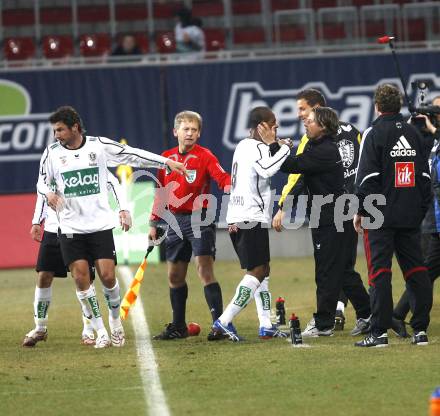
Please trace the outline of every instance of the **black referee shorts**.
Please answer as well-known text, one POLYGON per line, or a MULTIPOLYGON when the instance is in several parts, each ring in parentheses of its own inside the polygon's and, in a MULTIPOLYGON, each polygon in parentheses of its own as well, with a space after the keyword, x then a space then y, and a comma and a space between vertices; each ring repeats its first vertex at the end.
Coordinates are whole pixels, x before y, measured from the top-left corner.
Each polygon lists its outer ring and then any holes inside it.
POLYGON ((67 277, 67 269, 64 263, 58 238, 57 234, 55 233, 44 231, 42 240, 40 245, 36 267, 37 272, 53 272, 55 277, 67 277))
POLYGON ((61 250, 65 265, 68 266, 76 260, 87 260, 92 264, 99 259, 112 259, 116 262, 116 255, 112 230, 107 230, 85 234, 60 234, 59 238, 60 242, 61 250))
POLYGON ((270 253, 268 228, 262 228, 262 223, 256 223, 256 225, 250 229, 244 228, 240 228, 240 224, 237 232, 230 233, 230 237, 234 248, 238 256, 240 263, 242 269, 251 270, 258 266, 266 264, 270 262, 270 253))

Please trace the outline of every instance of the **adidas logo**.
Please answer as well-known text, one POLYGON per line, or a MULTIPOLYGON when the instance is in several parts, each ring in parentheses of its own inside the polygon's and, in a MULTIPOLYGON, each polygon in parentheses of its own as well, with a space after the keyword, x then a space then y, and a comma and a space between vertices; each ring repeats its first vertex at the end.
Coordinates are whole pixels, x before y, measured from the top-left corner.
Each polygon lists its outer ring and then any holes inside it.
POLYGON ((392 157, 407 156, 416 156, 416 151, 412 149, 406 138, 402 135, 403 136, 400 136, 397 142, 394 146, 392 150, 390 152, 390 156, 392 157))

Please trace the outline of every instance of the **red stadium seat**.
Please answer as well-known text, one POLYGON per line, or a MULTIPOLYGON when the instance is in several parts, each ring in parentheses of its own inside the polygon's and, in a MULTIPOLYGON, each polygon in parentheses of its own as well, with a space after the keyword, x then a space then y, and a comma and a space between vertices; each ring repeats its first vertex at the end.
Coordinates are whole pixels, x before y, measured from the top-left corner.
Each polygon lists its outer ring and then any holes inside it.
POLYGON ((42 44, 43 54, 45 58, 50 59, 58 59, 73 55, 74 51, 74 46, 72 37, 67 35, 61 35, 59 36, 44 36, 42 40, 42 44))
POLYGON ((201 0, 197 1, 192 1, 192 15, 197 17, 214 16, 222 16, 224 13, 223 2, 218 0, 201 0))
POLYGON ((225 41, 226 37, 225 35, 225 31, 222 29, 208 28, 210 29, 204 29, 206 46, 206 50, 209 51, 216 51, 225 49, 225 41))
POLYGON ((149 41, 148 36, 144 33, 135 33, 134 35, 139 46, 143 54, 144 53, 145 54, 149 52, 149 41))
POLYGON ((265 34, 263 28, 235 28, 233 36, 233 44, 249 44, 256 43, 256 44, 265 42, 265 34))
MULTIPOLYGON (((280 27, 280 42, 283 43, 287 43, 304 42, 306 39, 305 31, 303 27, 299 26, 289 25, 285 25, 280 27)), ((274 33, 274 39, 276 35, 274 33)))
POLYGON ((178 10, 182 7, 182 3, 177 1, 168 1, 165 3, 154 3, 153 14, 155 18, 173 18, 178 10))
POLYGON ((106 22, 110 20, 110 11, 107 5, 101 6, 82 6, 78 8, 78 22, 82 23, 106 22))
POLYGON ((156 43, 157 51, 162 54, 173 53, 176 51, 176 44, 175 39, 174 32, 160 32, 156 33, 156 43))
MULTIPOLYGON (((323 29, 322 38, 324 40, 345 39, 347 35, 346 34, 345 26, 344 23, 325 23, 322 28, 323 29)), ((319 33, 318 28, 315 33, 319 33)))
POLYGON ((40 10, 40 24, 52 24, 57 25, 65 23, 72 23, 72 9, 69 7, 53 7, 49 8, 44 8, 40 10))
POLYGON ((115 15, 117 21, 121 21, 142 20, 148 18, 148 10, 145 1, 143 3, 129 4, 125 5, 121 4, 116 6, 115 15))
POLYGON ((289 10, 298 9, 300 6, 299 0, 272 0, 271 3, 271 7, 272 11, 283 10, 289 10))
POLYGON ((35 23, 34 8, 30 8, 28 9, 11 9, 3 10, 2 15, 2 22, 3 26, 21 26, 32 25, 35 23))
POLYGON ((111 42, 110 35, 106 34, 85 34, 80 36, 80 52, 81 56, 85 57, 102 56, 108 54, 111 50, 111 42))
POLYGON ((234 0, 232 3, 232 13, 235 15, 256 14, 261 12, 261 5, 260 1, 252 0, 234 0))
POLYGON ((312 0, 311 5, 313 9, 325 8, 336 7, 338 6, 337 1, 338 0, 312 0))
POLYGON ((426 34, 426 28, 425 21, 422 17, 417 19, 408 19, 408 36, 407 41, 422 41, 426 40, 427 35, 426 34))
POLYGON ((14 37, 12 38, 6 38, 4 42, 4 55, 7 60, 26 60, 35 57, 35 53, 36 49, 34 39, 30 37, 14 37))

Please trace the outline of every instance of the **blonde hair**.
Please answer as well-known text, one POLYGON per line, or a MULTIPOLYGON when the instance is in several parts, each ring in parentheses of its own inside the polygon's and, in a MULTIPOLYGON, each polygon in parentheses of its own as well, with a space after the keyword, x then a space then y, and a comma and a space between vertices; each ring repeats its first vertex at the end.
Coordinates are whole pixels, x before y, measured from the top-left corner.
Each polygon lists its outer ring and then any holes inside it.
POLYGON ((180 112, 175 116, 174 123, 174 128, 177 129, 181 126, 180 125, 184 120, 189 121, 194 121, 198 123, 199 129, 200 131, 202 128, 202 118, 200 114, 199 113, 192 111, 186 110, 181 112, 180 112))

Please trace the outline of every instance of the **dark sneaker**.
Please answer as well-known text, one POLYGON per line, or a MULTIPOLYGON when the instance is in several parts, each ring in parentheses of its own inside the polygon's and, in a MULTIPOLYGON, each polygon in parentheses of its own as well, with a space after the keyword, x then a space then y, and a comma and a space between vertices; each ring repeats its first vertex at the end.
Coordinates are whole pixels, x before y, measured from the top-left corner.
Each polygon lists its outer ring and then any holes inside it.
POLYGON ((391 330, 399 337, 404 338, 408 338, 409 336, 408 332, 407 332, 405 323, 403 320, 399 320, 393 317, 392 320, 391 330))
POLYGON ((358 318, 354 327, 351 332, 351 336, 356 336, 362 334, 366 334, 370 332, 371 326, 371 316, 367 318, 358 318))
POLYGON ((371 334, 367 336, 364 340, 357 342, 353 345, 360 347, 387 347, 388 345, 388 340, 387 333, 383 333, 382 335, 378 336, 377 337, 371 334))
POLYGON ((165 330, 161 333, 153 337, 154 340, 165 340, 178 339, 187 338, 188 336, 188 331, 186 325, 182 327, 177 327, 174 323, 170 323, 165 326, 165 330))
POLYGON ((259 330, 259 338, 261 339, 282 338, 287 338, 288 334, 287 333, 280 330, 274 325, 273 324, 271 328, 260 327, 259 330))
POLYGON ((345 317, 342 311, 338 310, 336 310, 335 317, 335 323, 334 330, 337 331, 341 331, 344 329, 345 321, 345 317))
POLYGON ((412 344, 422 346, 428 345, 428 339, 427 335, 425 331, 420 331, 413 335, 411 342, 412 344))
POLYGON ((226 326, 221 323, 219 319, 217 319, 214 323, 212 327, 212 333, 216 336, 220 336, 219 333, 224 335, 226 339, 227 338, 234 342, 237 342, 241 340, 237 333, 235 328, 231 323, 226 326))
POLYGON ((26 334, 22 344, 23 347, 34 347, 38 342, 47 340, 48 334, 47 330, 43 331, 37 331, 36 329, 32 329, 28 334, 26 334))

